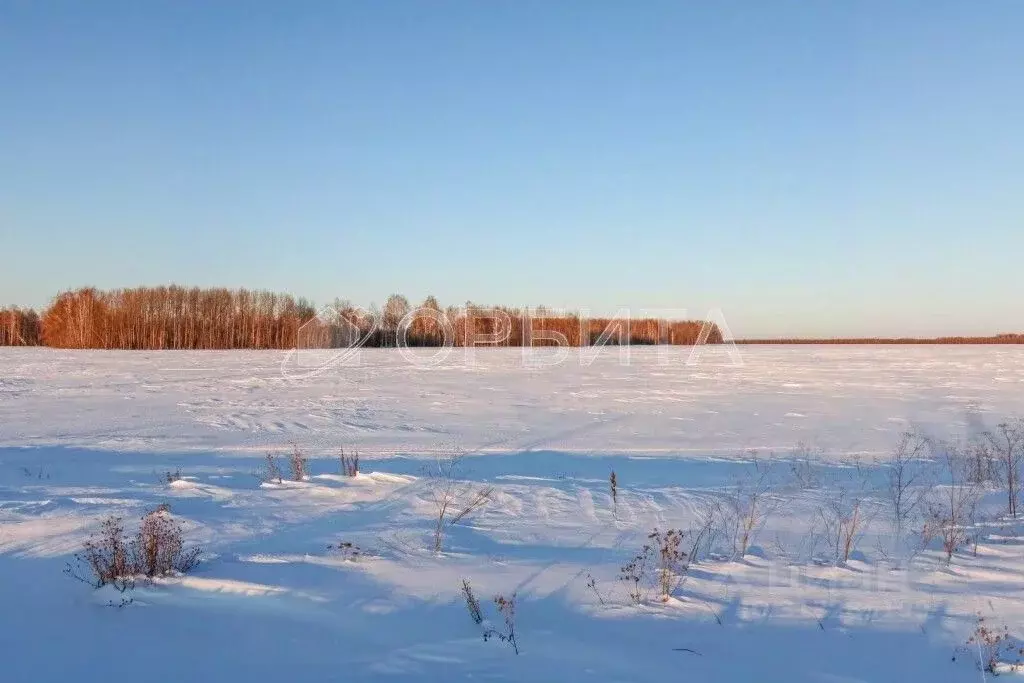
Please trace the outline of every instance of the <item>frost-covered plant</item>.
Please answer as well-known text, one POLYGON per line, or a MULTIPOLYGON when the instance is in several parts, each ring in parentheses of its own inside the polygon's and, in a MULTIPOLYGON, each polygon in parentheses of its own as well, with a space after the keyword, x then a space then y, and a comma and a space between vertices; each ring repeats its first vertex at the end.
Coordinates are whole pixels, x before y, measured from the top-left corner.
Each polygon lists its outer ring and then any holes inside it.
POLYGON ((122 586, 126 586, 122 580, 128 579, 136 573, 131 570, 131 557, 128 542, 124 535, 124 525, 121 517, 112 516, 103 521, 99 532, 88 539, 82 550, 75 555, 76 562, 91 572, 91 580, 83 576, 69 563, 64 572, 97 588, 120 581, 122 586))
POLYGON ((465 577, 462 581, 462 592, 467 609, 471 617, 475 624, 480 625, 484 622, 480 604, 473 592, 471 585, 465 577))
POLYGON ((146 513, 142 519, 137 534, 130 540, 126 537, 123 520, 113 515, 103 522, 99 533, 88 540, 82 551, 75 556, 76 562, 88 571, 82 572, 69 565, 64 569, 66 573, 97 588, 110 584, 123 591, 134 586, 134 578, 142 576, 149 578, 177 573, 182 574, 189 572, 198 564, 201 548, 184 549, 182 525, 171 517, 168 505, 162 505, 146 513), (83 573, 89 574, 92 578, 86 578, 83 573))
POLYGON ((838 565, 848 562, 860 539, 866 522, 866 503, 859 495, 851 495, 846 489, 842 489, 818 510, 824 529, 824 536, 833 554, 833 562, 838 565))
POLYGON ((604 599, 597 586, 596 580, 588 571, 587 576, 587 582, 586 584, 587 588, 591 590, 598 599, 599 602, 602 606, 606 604, 604 599))
POLYGON ((617 499, 618 485, 616 473, 612 470, 609 477, 610 493, 613 504, 613 516, 617 517, 617 499))
POLYGON ((344 561, 357 561, 362 554, 361 548, 351 542, 342 541, 335 544, 328 545, 328 550, 333 550, 339 553, 344 561))
POLYGON ((519 653, 515 630, 516 594, 514 593, 508 598, 500 594, 494 597, 494 602, 499 612, 503 617, 505 625, 504 632, 498 631, 492 628, 485 632, 484 636, 486 641, 488 634, 498 637, 501 641, 509 644, 513 649, 517 656, 519 653))
POLYGON ((727 492, 721 511, 722 521, 731 540, 733 556, 744 557, 749 548, 773 511, 773 502, 770 496, 772 466, 755 459, 752 468, 737 480, 735 487, 727 492))
POLYGON ((254 473, 257 479, 264 483, 275 483, 280 484, 283 480, 282 470, 276 458, 273 454, 268 452, 265 458, 265 462, 263 467, 254 473))
POLYGON ((20 468, 23 475, 27 478, 34 478, 38 480, 49 479, 51 478, 50 474, 41 466, 34 472, 27 467, 23 466, 20 468))
POLYGON ((896 446, 885 465, 887 476, 886 491, 892 514, 893 552, 897 552, 911 520, 915 518, 932 484, 929 467, 923 465, 923 459, 928 455, 929 440, 918 432, 908 432, 901 434, 896 446))
POLYGON ((790 473, 794 486, 800 490, 816 489, 821 485, 820 478, 816 470, 815 463, 822 459, 824 453, 819 449, 814 448, 803 442, 799 442, 793 452, 790 467, 790 473))
POLYGON ((293 449, 289 456, 289 462, 291 473, 291 478, 295 481, 302 481, 306 479, 308 472, 308 457, 299 449, 297 445, 293 444, 293 449))
POLYGON ((459 470, 461 463, 461 455, 454 454, 437 460, 436 468, 426 470, 426 483, 430 499, 433 504, 435 512, 434 520, 433 547, 434 552, 441 552, 446 529, 479 510, 489 502, 493 494, 493 487, 475 487, 471 484, 459 480, 459 470))
POLYGON ((1018 505, 1021 487, 1021 470, 1024 463, 1024 419, 1019 418, 1013 421, 1001 423, 995 432, 988 435, 994 457, 999 463, 1006 486, 1008 502, 1008 512, 1011 517, 1016 518, 1018 514, 1018 505))
POLYGON ((171 516, 169 506, 162 505, 144 515, 132 547, 135 573, 144 575, 148 577, 163 576, 174 573, 187 573, 197 565, 201 549, 197 547, 185 551, 182 525, 171 516))
POLYGON ((964 454, 966 462, 966 475, 972 483, 984 486, 998 481, 1000 477, 999 467, 1001 462, 999 451, 1002 445, 992 432, 988 432, 981 438, 974 438, 969 441, 964 454))
POLYGON ((465 577, 462 581, 461 591, 468 613, 475 624, 482 627, 482 636, 485 643, 494 637, 513 648, 515 654, 519 654, 515 628, 516 604, 516 594, 514 593, 509 597, 499 594, 494 597, 493 602, 504 622, 504 630, 498 630, 485 620, 480 602, 476 597, 469 581, 465 577))
POLYGON ((354 477, 358 475, 359 469, 359 454, 357 450, 351 455, 347 455, 342 446, 339 458, 340 462, 341 474, 347 477, 354 477))
POLYGON ((667 601, 678 588, 682 581, 688 568, 687 561, 689 556, 682 548, 684 533, 677 529, 672 529, 662 532, 656 528, 648 537, 657 551, 657 582, 661 601, 667 601))
POLYGON ((948 479, 942 486, 936 487, 927 501, 927 516, 922 535, 924 541, 936 536, 940 538, 947 564, 957 550, 971 539, 971 527, 974 523, 981 492, 979 485, 971 481, 969 475, 968 464, 957 444, 947 443, 936 445, 945 475, 948 479))
POLYGON ((1001 628, 989 625, 984 615, 978 614, 975 629, 965 643, 965 648, 970 651, 976 651, 978 664, 983 671, 998 676, 1000 664, 1004 664, 1012 670, 1018 670, 1024 663, 1024 648, 1019 645, 1015 645, 1009 634, 1008 628, 1005 624, 1001 628))
MULTIPOLYGON (((651 589, 657 590, 658 598, 664 602, 673 596, 685 579, 694 556, 711 527, 705 522, 692 536, 691 542, 684 544, 688 533, 678 529, 663 531, 656 528, 647 535, 647 541, 633 557, 619 569, 619 579, 625 586, 628 599, 636 605, 646 602, 651 589)), ((588 587, 597 594, 600 601, 604 603, 592 576, 588 575, 588 587)))
POLYGON ((631 602, 637 605, 642 604, 645 600, 645 592, 649 577, 649 573, 653 558, 654 551, 650 544, 644 544, 639 552, 628 562, 620 568, 619 578, 626 586, 627 595, 631 602))

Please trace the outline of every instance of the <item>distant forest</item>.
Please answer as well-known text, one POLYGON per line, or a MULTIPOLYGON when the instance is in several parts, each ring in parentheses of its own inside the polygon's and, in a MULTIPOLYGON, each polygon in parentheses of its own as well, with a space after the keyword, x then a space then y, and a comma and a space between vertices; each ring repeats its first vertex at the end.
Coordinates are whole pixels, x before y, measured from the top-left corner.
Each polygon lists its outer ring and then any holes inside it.
MULTIPOLYGON (((0 308, 0 346, 45 346, 75 349, 176 350, 333 348, 347 346, 362 338, 366 347, 472 345, 521 346, 618 344, 717 344, 723 341, 719 327, 699 321, 672 321, 653 318, 631 319, 622 325, 608 318, 587 318, 542 308, 527 310, 505 307, 467 306, 442 308, 433 296, 414 308, 403 295, 390 295, 382 309, 364 310, 340 299, 321 310, 305 299, 264 291, 188 288, 170 285, 103 291, 88 287, 59 294, 41 314, 32 309, 0 308), (413 311, 405 326, 399 324, 413 311)), ((1024 344, 1024 333, 980 337, 788 339, 757 339, 735 340, 739 344, 1024 344)))
POLYGON ((606 318, 588 318, 542 309, 528 310, 472 305, 442 309, 433 296, 414 308, 405 297, 395 294, 388 298, 383 308, 367 311, 341 300, 321 310, 305 299, 264 291, 189 288, 170 286, 110 290, 84 288, 59 294, 41 314, 31 309, 11 308, 0 310, 0 345, 37 346, 73 349, 173 350, 329 348, 347 346, 362 338, 366 347, 465 345, 516 346, 570 345, 583 346, 599 343, 668 344, 722 343, 722 336, 717 326, 699 321, 672 321, 653 318, 633 319, 621 324, 606 318))

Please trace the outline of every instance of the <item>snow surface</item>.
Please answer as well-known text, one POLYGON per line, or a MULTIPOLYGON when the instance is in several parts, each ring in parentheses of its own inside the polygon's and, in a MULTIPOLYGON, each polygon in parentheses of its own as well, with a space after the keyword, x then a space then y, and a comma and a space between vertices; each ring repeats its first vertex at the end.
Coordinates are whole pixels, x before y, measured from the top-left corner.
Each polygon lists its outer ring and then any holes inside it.
POLYGON ((573 351, 565 363, 545 368, 558 354, 538 352, 531 365, 518 350, 481 349, 468 358, 462 349, 452 349, 443 363, 427 366, 434 350, 407 351, 419 364, 392 350, 362 350, 354 365, 333 365, 318 373, 315 365, 287 366, 285 353, 265 352, 71 352, 48 349, 0 348, 0 445, 57 445, 130 451, 237 450, 258 452, 296 440, 314 452, 349 443, 377 453, 415 453, 452 445, 477 452, 517 452, 542 449, 575 452, 734 456, 750 448, 785 449, 802 440, 836 453, 887 451, 896 434, 914 423, 940 433, 965 429, 968 419, 1019 413, 1024 403, 1024 349, 1016 346, 953 347, 917 346, 739 347, 743 365, 738 366, 717 347, 709 347, 689 366, 690 351, 677 347, 632 347, 627 367, 614 349, 603 350, 589 366, 582 363, 590 356, 573 351))
POLYGON ((959 553, 948 568, 934 547, 916 554, 892 539, 881 492, 887 474, 880 459, 911 425, 937 436, 967 435, 1024 411, 1024 350, 1019 347, 800 347, 742 347, 742 364, 711 350, 690 366, 686 349, 632 349, 628 366, 611 350, 586 366, 578 350, 554 367, 555 352, 525 360, 518 350, 481 350, 468 359, 460 348, 438 365, 426 366, 433 351, 414 352, 415 364, 394 351, 364 350, 357 364, 305 365, 299 373, 276 352, 70 352, 0 348, 0 642, 2 681, 221 680, 271 681, 454 680, 541 681, 972 681, 981 679, 976 652, 964 646, 979 613, 1017 637, 1024 635, 1024 528, 998 517, 1001 495, 994 490, 984 499, 989 516, 977 554, 959 553), (672 601, 631 605, 618 574, 654 527, 691 529, 710 503, 721 502, 754 471, 752 450, 771 474, 770 513, 745 557, 730 557, 723 543, 694 566, 672 601), (195 573, 139 584, 124 608, 116 590, 94 591, 61 572, 104 518, 114 513, 130 520, 166 502, 205 554, 195 573), (442 554, 431 552, 432 490, 425 474, 438 456, 464 451, 463 474, 470 486, 493 486, 490 505, 449 530, 442 554), (856 486, 865 493, 866 529, 850 562, 836 564, 821 539, 820 510, 856 486), (501 625, 490 596, 516 592, 518 656, 499 641, 484 642, 460 598, 461 579, 470 579, 490 622, 501 625), (313 456, 305 482, 262 482, 255 476, 267 449, 286 454, 293 442, 313 456), (362 456, 360 477, 340 477, 336 454, 341 446, 362 456), (355 560, 328 548, 344 540, 363 551, 355 560), (607 481, 613 469, 619 481, 618 503, 613 503, 607 481), (806 485, 795 486, 792 473, 802 466, 806 485), (168 484, 164 473, 179 470, 184 478, 168 484))

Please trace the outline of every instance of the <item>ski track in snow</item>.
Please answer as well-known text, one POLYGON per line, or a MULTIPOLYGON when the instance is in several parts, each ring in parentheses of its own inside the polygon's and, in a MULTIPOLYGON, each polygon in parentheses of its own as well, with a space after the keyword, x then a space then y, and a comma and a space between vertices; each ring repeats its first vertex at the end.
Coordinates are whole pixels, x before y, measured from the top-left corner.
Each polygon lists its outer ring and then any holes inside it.
MULTIPOLYGON (((740 368, 710 352, 697 367, 685 366, 688 351, 673 348, 662 361, 652 349, 636 349, 627 368, 610 352, 588 366, 524 367, 518 351, 480 351, 469 365, 460 349, 439 367, 412 368, 395 352, 365 351, 359 364, 299 379, 282 376, 282 354, 272 352, 132 353, 0 348, 0 573, 0 605, 19 617, 0 626, 0 651, 19 653, 2 668, 4 681, 59 681, 75 671, 94 681, 129 675, 157 658, 185 660, 203 677, 254 680, 356 680, 659 681, 682 672, 695 680, 879 681, 979 679, 970 653, 961 649, 978 612, 1024 636, 1024 528, 993 518, 976 555, 960 552, 948 568, 934 547, 916 554, 910 568, 894 569, 878 457, 911 425, 939 436, 966 435, 1024 410, 1024 350, 1014 347, 743 347, 740 368), (672 602, 630 605, 618 573, 655 528, 691 530, 711 504, 727 504, 730 489, 751 472, 752 450, 772 474, 771 511, 745 558, 725 558, 726 539, 716 539, 717 554, 696 564, 672 602), (122 610, 115 590, 92 591, 61 572, 107 515, 133 520, 160 503, 169 503, 205 556, 196 574, 140 585, 122 610), (448 530, 443 554, 430 552, 434 506, 427 472, 435 455, 463 451, 466 487, 494 486, 490 505, 448 530), (821 536, 820 510, 855 485, 864 489, 865 531, 850 562, 836 567, 821 536), (483 642, 460 601, 461 578, 469 578, 492 622, 501 623, 489 597, 517 592, 520 657, 499 642, 483 642), (256 474, 268 449, 285 456, 294 442, 312 456, 306 482, 260 482, 256 474), (800 489, 790 481, 797 443, 820 483, 800 489), (358 478, 342 477, 335 457, 340 446, 363 457, 358 478), (354 561, 326 547, 348 541, 362 549, 354 561), (617 504, 607 486, 612 468, 620 478, 617 504), (862 470, 843 465, 854 455, 866 462, 862 470), (164 473, 180 469, 184 478, 168 484, 164 473), (75 634, 55 644, 54 628, 75 634)), ((994 515, 1005 501, 993 490, 982 503, 994 515)), ((151 680, 180 680, 169 667, 151 680)))

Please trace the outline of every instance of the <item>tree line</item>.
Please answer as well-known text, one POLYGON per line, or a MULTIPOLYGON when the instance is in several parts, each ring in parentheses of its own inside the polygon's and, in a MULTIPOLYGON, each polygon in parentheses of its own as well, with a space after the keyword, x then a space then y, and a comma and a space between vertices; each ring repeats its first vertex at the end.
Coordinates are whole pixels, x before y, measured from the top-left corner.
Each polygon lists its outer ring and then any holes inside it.
POLYGON ((433 296, 414 308, 402 294, 391 295, 382 308, 363 309, 341 299, 319 310, 308 300, 274 292, 219 288, 187 288, 174 285, 106 290, 88 287, 60 293, 41 314, 31 309, 10 308, 0 310, 0 345, 37 345, 73 349, 176 350, 332 348, 360 344, 367 347, 466 345, 511 346, 584 346, 596 344, 670 344, 721 343, 722 336, 717 326, 709 323, 652 318, 632 319, 592 318, 569 312, 474 305, 443 308, 433 296))
POLYGON ((108 291, 87 288, 61 293, 41 315, 41 340, 44 345, 59 348, 122 349, 131 350, 241 349, 277 349, 292 348, 300 326, 316 314, 311 302, 285 295, 262 291, 170 287, 120 289, 108 291))
POLYGON ((0 346, 34 346, 41 344, 41 328, 40 319, 36 311, 29 309, 13 308, 0 309, 0 346))
POLYGON ((303 328, 298 341, 300 347, 313 348, 347 345, 358 339, 367 339, 366 346, 377 347, 496 346, 500 347, 622 345, 722 343, 722 334, 715 324, 690 320, 671 320, 651 317, 637 318, 588 317, 576 312, 556 311, 541 306, 536 308, 490 307, 467 302, 466 306, 442 309, 436 298, 431 295, 415 307, 403 295, 395 294, 388 298, 383 308, 362 309, 344 300, 338 300, 321 310, 317 320, 303 328), (340 338, 342 343, 332 343, 340 338))
MULTIPOLYGON (((471 303, 443 308, 433 295, 415 307, 401 294, 390 295, 382 308, 363 309, 341 298, 318 310, 309 300, 275 292, 219 288, 190 288, 171 286, 106 290, 84 288, 60 293, 41 314, 34 310, 15 307, 0 309, 0 346, 48 346, 59 348, 162 350, 334 348, 360 344, 366 347, 424 346, 585 346, 599 344, 718 344, 724 340, 717 325, 691 320, 670 320, 653 317, 623 319, 586 317, 578 313, 538 308, 488 307, 471 303)), ((736 339, 741 344, 1024 344, 1024 333, 982 337, 952 336, 933 338, 736 339)))

